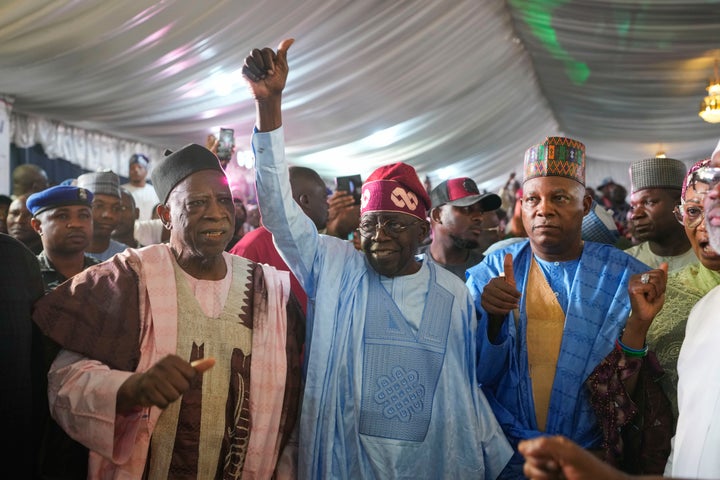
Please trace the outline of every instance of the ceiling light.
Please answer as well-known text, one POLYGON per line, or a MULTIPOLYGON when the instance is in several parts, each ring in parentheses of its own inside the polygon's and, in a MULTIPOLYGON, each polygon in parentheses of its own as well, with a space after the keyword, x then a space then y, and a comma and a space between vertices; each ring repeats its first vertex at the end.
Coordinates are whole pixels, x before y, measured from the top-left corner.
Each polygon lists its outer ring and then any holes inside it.
POLYGON ((381 148, 393 144, 398 138, 398 132, 401 126, 397 125, 396 126, 390 127, 383 130, 377 131, 369 136, 362 139, 363 144, 369 148, 381 148))
POLYGON ((453 175, 453 169, 450 167, 444 167, 438 170, 437 171, 437 175, 441 181, 444 181, 450 179, 453 175))
POLYGON ((700 107, 699 116, 705 121, 711 123, 720 123, 720 76, 718 73, 718 62, 716 58, 714 69, 714 80, 711 80, 707 88, 708 94, 701 103, 700 107))

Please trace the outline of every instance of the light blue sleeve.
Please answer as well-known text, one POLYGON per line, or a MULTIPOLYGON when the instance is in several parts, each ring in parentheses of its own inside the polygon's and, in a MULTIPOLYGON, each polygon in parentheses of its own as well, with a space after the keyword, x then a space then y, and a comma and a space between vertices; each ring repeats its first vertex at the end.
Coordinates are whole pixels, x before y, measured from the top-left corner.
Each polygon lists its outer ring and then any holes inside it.
MULTIPOLYGON (((341 281, 351 275, 357 276, 365 271, 364 255, 356 250, 352 243, 335 237, 319 234, 315 225, 305 214, 293 198, 284 148, 284 136, 282 127, 271 132, 254 132, 252 142, 255 158, 257 196, 263 224, 272 234, 276 248, 307 294, 309 299, 308 318, 315 309, 316 297, 323 288, 328 292, 335 290, 341 281)), ((323 299, 325 307, 332 309, 332 304, 337 301, 336 297, 323 299)))
POLYGON ((316 282, 313 276, 313 265, 319 250, 320 236, 315 226, 293 199, 284 147, 284 132, 282 126, 276 130, 269 132, 255 132, 251 140, 255 156, 256 180, 257 197, 263 224, 273 235, 274 242, 279 252, 310 298, 314 295, 316 282))

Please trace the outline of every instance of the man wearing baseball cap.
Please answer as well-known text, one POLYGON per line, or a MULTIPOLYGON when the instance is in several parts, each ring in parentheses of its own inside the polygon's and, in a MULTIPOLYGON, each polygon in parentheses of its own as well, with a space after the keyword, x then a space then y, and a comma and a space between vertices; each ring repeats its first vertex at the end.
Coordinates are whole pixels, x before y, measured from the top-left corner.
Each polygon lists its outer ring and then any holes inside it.
POLYGON ((362 185, 360 231, 362 252, 344 240, 321 234, 293 199, 284 151, 281 98, 288 72, 286 54, 291 41, 285 41, 275 54, 271 49, 256 50, 246 59, 243 72, 256 100, 256 130, 252 140, 256 161, 256 186, 264 226, 272 233, 276 247, 309 296, 305 358, 305 385, 299 429, 299 477, 310 479, 339 478, 457 478, 497 478, 512 452, 476 381, 475 344, 475 315, 468 289, 454 275, 431 262, 420 262, 415 255, 419 244, 428 234, 427 210, 432 203, 413 166, 399 162, 377 168, 362 185))
POLYGON ((420 248, 419 253, 425 254, 425 258, 452 272, 465 282, 465 271, 482 260, 484 256, 477 248, 483 232, 483 214, 498 209, 501 205, 501 198, 493 193, 480 193, 476 184, 471 178, 464 177, 446 180, 435 187, 430 193, 432 205, 430 212, 430 220, 432 235, 431 243, 420 248))

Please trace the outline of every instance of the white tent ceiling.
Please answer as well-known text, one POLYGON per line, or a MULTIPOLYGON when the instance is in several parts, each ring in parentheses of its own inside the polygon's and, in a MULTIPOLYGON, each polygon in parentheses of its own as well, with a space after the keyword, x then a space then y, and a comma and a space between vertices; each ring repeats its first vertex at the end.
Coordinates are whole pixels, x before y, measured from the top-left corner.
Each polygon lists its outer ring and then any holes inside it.
POLYGON ((707 124, 696 115, 716 58, 720 58, 720 1, 629 0, 619 1, 586 0, 373 0, 151 1, 5 0, 0 3, 0 94, 13 99, 13 113, 45 117, 75 126, 149 144, 157 149, 201 142, 221 126, 235 128, 239 150, 247 150, 254 121, 254 107, 238 71, 252 47, 276 46, 283 37, 297 39, 289 53, 290 75, 284 99, 287 148, 291 163, 313 167, 327 179, 343 174, 360 173, 365 177, 375 166, 405 160, 435 183, 444 175, 474 177, 483 189, 496 190, 512 171, 521 171, 524 149, 550 135, 567 135, 586 143, 588 186, 596 186, 606 175, 627 186, 627 168, 633 160, 650 157, 660 150, 689 164, 710 155, 720 137, 720 124, 707 124), (224 83, 225 92, 215 90, 222 79, 224 83))

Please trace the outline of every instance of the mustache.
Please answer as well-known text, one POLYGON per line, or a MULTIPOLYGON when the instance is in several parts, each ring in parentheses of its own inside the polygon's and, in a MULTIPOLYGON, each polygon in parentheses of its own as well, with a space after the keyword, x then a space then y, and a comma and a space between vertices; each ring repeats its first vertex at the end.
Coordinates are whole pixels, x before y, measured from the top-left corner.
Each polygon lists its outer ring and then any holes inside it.
POLYGON ((706 199, 704 203, 704 208, 705 212, 708 212, 716 208, 720 207, 720 199, 714 200, 706 199))
POLYGON ((555 227, 559 226, 551 222, 535 222, 532 224, 532 228, 534 229, 540 227, 555 227))

